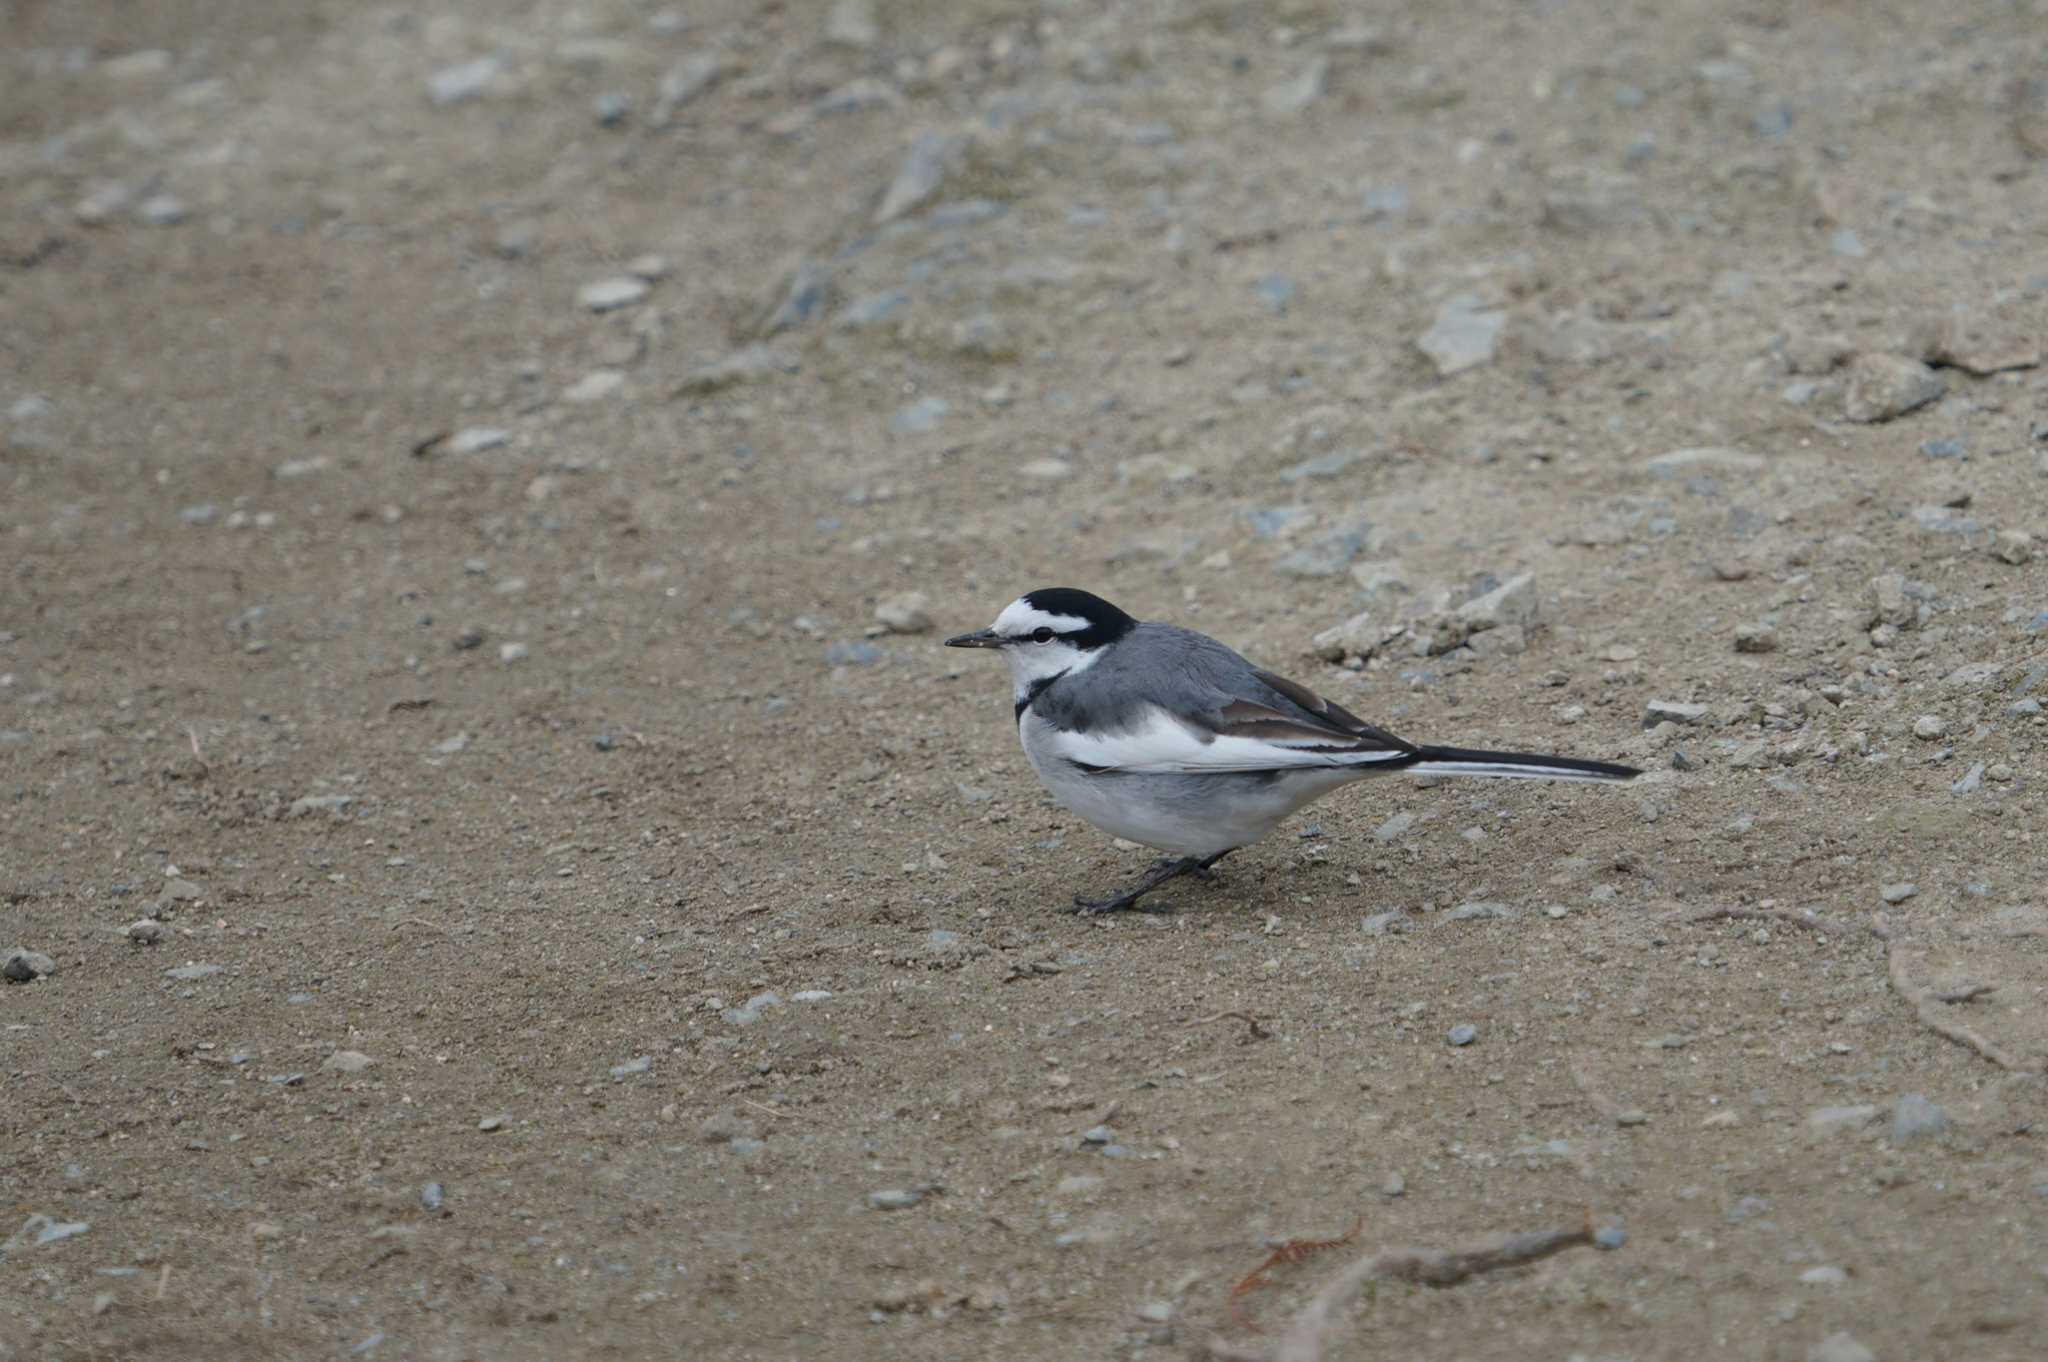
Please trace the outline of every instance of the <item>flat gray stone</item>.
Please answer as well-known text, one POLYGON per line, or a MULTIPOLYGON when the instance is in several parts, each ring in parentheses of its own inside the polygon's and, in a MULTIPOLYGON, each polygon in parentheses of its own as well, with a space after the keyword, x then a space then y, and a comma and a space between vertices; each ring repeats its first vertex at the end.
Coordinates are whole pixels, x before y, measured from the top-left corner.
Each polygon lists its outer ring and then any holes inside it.
POLYGON ((1447 301, 1440 307, 1432 324, 1417 341, 1418 345, 1435 365, 1440 376, 1447 377, 1490 363, 1494 359, 1498 340, 1506 319, 1505 311, 1488 308, 1476 295, 1460 294, 1447 301))

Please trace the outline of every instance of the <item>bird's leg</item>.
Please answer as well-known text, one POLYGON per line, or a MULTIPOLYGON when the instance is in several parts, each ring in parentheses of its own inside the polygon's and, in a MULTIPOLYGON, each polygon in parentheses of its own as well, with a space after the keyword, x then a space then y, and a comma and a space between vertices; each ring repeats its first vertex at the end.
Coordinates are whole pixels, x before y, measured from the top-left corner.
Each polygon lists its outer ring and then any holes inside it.
POLYGON ((1073 911, 1085 916, 1122 911, 1165 912, 1171 910, 1139 907, 1138 900, 1145 894, 1176 877, 1191 874, 1207 880, 1209 867, 1229 853, 1228 849, 1206 858, 1161 858, 1130 888, 1107 899, 1091 900, 1076 896, 1073 911))

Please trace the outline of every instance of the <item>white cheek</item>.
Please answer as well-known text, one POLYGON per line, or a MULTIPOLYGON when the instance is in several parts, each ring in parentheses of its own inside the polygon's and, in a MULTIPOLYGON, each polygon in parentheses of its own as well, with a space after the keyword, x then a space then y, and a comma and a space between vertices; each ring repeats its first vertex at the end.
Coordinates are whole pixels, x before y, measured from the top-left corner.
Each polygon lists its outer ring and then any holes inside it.
POLYGON ((1004 650, 1018 695, 1022 695, 1034 682, 1084 668, 1094 660, 1094 651, 1079 649, 1069 644, 1055 641, 1047 644, 1028 643, 1013 645, 1004 650))

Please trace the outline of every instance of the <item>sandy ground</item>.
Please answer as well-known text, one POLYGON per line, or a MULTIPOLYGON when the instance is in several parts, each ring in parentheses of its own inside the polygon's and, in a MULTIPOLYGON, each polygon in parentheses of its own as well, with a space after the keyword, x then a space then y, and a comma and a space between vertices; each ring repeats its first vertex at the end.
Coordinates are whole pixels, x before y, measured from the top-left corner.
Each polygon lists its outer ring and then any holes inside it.
POLYGON ((0 950, 27 950, 0 991, 0 1358, 1169 1358, 1278 1347, 1293 1314, 1356 1253, 1597 1224, 1625 1237, 1438 1289, 1383 1283, 1335 1316, 1328 1358, 2030 1359, 2048 1334, 2042 782, 2048 775, 2048 370, 2048 5, 1211 3, 461 4, 12 3, 0 58, 0 950), (1082 921, 1059 910, 1145 864, 1048 803, 1018 750, 999 666, 937 645, 1031 587, 1062 583, 1205 630, 1410 738, 1633 760, 1651 772, 1627 789, 1393 779, 1340 792, 1149 916, 1082 921), (1355 1240, 1236 1287, 1280 1243, 1356 1228, 1355 1240), (1465 603, 1525 574, 1506 611, 1465 603), (1327 661, 1310 640, 1364 612, 1327 661))

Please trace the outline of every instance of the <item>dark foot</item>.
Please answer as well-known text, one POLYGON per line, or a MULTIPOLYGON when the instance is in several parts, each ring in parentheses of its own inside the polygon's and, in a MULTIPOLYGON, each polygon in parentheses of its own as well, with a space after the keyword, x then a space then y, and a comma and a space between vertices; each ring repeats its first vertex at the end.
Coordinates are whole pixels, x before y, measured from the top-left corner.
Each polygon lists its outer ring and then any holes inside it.
POLYGON ((1168 881, 1182 875, 1193 875, 1204 880, 1212 878, 1208 869, 1230 852, 1226 850, 1205 858, 1164 858, 1158 861, 1130 888, 1109 898, 1092 900, 1077 896, 1071 911, 1084 916, 1126 911, 1166 913, 1171 909, 1139 906, 1139 901, 1144 895, 1168 881))

